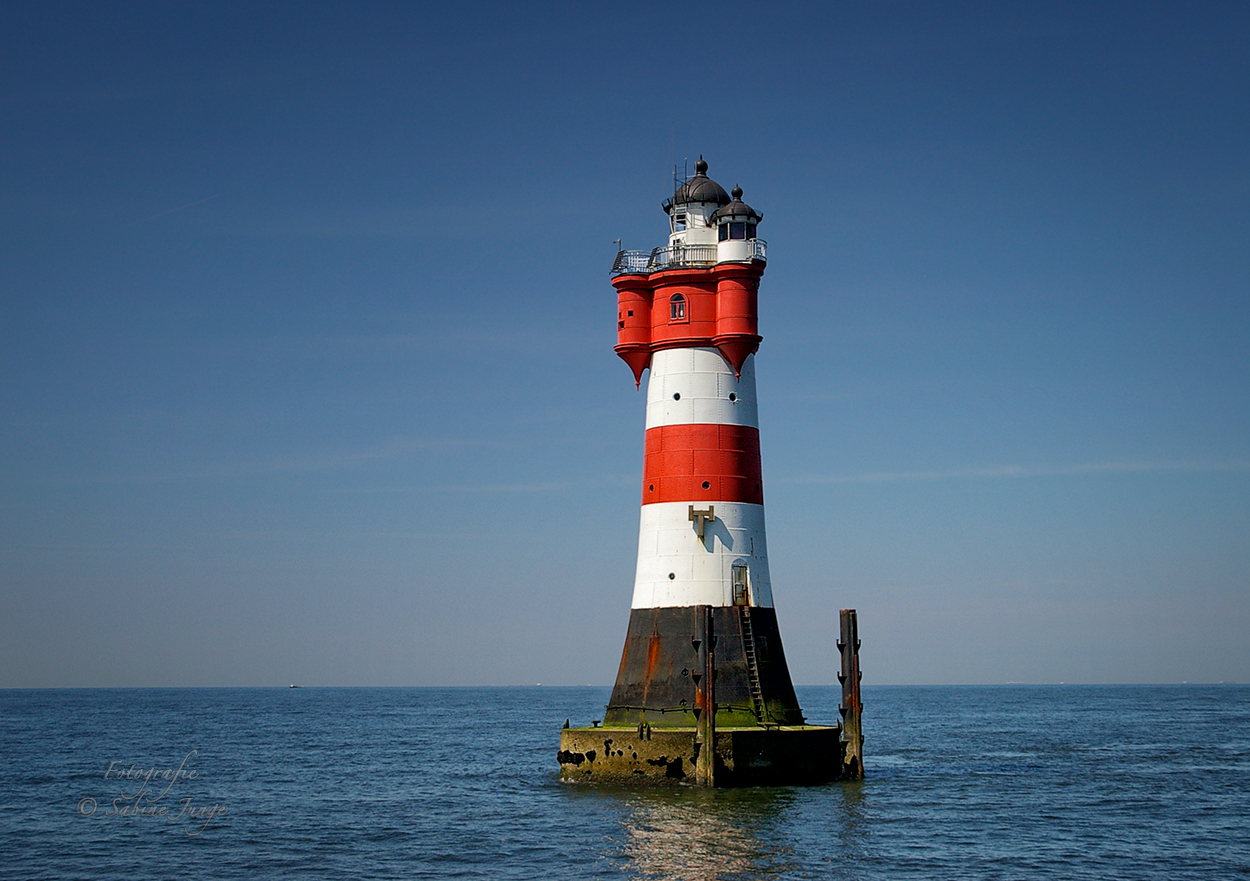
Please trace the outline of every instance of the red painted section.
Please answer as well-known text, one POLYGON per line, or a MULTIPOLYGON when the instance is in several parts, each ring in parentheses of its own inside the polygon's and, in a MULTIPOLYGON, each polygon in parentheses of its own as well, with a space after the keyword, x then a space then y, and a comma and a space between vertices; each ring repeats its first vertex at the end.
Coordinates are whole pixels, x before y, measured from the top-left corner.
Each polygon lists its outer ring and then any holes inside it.
POLYGON ((645 277, 625 276, 618 280, 618 346, 649 346, 651 332, 651 313, 652 291, 645 277))
POLYGON ((614 348, 618 354, 630 367, 635 377, 636 387, 640 386, 641 376, 644 370, 648 368, 652 357, 651 348, 634 348, 618 346, 614 348))
POLYGON ((650 364, 652 350, 650 346, 652 290, 646 277, 624 276, 617 279, 615 285, 618 291, 618 344, 614 350, 630 366, 635 378, 636 386, 640 385, 641 374, 650 364))
POLYGON ((612 281, 618 292, 618 343, 614 350, 628 363, 638 385, 653 352, 661 349, 695 347, 717 347, 738 374, 747 356, 757 350, 762 337, 758 334, 757 300, 758 284, 764 270, 763 263, 723 264, 710 267, 667 270, 645 276, 623 275, 612 281), (672 304, 675 295, 682 299, 680 314, 675 316, 672 304))
POLYGON ((746 358, 756 350, 762 338, 758 334, 758 293, 759 273, 750 271, 752 267, 748 265, 732 265, 724 267, 718 274, 717 295, 718 305, 716 331, 713 341, 738 375, 746 358))
POLYGON ((719 501, 763 504, 761 466, 758 429, 750 426, 709 424, 686 424, 656 427, 646 430, 642 503, 719 501))
POLYGON ((756 335, 758 328, 758 315, 757 300, 759 273, 750 271, 752 267, 748 265, 731 265, 723 267, 718 273, 717 284, 717 322, 716 331, 718 335, 756 335))
POLYGON ((651 278, 655 284, 653 291, 653 303, 650 341, 654 349, 708 344, 700 341, 709 340, 716 332, 717 299, 715 281, 707 270, 694 271, 672 271, 653 274, 651 278), (685 298, 686 318, 679 320, 672 319, 670 305, 674 295, 685 298))
POLYGON ((712 340, 725 359, 733 366, 736 376, 740 376, 742 366, 748 356, 756 351, 762 338, 757 335, 745 336, 718 336, 712 340))

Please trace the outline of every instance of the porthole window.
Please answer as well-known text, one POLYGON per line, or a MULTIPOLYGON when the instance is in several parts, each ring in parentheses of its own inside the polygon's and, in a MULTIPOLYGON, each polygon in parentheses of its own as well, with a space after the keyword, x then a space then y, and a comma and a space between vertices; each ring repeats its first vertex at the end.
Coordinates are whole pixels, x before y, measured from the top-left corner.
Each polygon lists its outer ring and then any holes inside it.
POLYGON ((669 573, 669 576, 668 576, 670 580, 675 580, 675 573, 669 573))
POLYGON ((710 482, 708 481, 703 481, 702 484, 702 488, 706 490, 711 488, 710 487, 710 482))
POLYGON ((670 321, 682 321, 686 320, 686 302, 685 297, 681 294, 674 294, 670 299, 670 321))
POLYGON ((674 393, 672 397, 674 401, 679 401, 681 397, 680 393, 674 393))
POLYGON ((736 393, 730 393, 728 397, 729 401, 732 402, 736 402, 737 398, 736 393))

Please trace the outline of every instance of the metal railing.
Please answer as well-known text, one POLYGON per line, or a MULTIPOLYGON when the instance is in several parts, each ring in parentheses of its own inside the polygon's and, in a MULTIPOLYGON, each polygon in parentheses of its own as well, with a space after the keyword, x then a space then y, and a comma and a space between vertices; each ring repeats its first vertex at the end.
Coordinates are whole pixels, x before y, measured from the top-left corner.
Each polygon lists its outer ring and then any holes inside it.
MULTIPOLYGON (((679 244, 667 247, 659 247, 650 251, 632 250, 618 250, 612 266, 611 275, 632 274, 646 274, 672 268, 710 266, 721 262, 718 257, 718 246, 714 244, 679 244)), ((747 249, 746 260, 767 260, 766 253, 767 245, 764 240, 752 239, 746 241, 747 249)))
POLYGON ((696 244, 677 244, 667 247, 656 248, 651 253, 649 268, 652 272, 670 268, 713 265, 718 262, 718 249, 716 245, 696 244))
POLYGON ((651 252, 638 250, 621 250, 617 253, 612 266, 611 274, 614 276, 622 274, 644 274, 650 271, 648 267, 651 252))

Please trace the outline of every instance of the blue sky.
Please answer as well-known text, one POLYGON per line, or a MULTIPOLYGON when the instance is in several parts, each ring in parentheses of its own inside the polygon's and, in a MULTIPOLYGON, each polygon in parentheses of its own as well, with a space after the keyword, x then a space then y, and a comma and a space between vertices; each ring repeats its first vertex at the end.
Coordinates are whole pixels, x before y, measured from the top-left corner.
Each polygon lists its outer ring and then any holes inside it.
POLYGON ((795 681, 834 682, 838 608, 859 609, 865 683, 1250 681, 1250 9, 1237 3, 901 3, 683 4, 6 4, 0 28, 0 686, 610 684, 625 636, 636 544, 644 398, 615 354, 614 238, 639 249, 661 243, 674 163, 706 156, 712 177, 763 212, 770 262, 761 290, 760 411, 773 590, 795 681))

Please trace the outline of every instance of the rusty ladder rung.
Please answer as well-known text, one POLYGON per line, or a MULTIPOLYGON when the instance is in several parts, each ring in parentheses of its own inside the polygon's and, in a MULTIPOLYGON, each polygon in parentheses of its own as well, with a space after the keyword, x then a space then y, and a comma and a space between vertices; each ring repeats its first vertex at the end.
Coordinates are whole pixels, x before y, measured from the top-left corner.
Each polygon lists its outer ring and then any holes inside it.
POLYGON ((754 644, 753 627, 750 617, 749 606, 743 605, 739 607, 745 658, 747 662, 748 681, 753 705, 757 719, 762 722, 765 716, 765 709, 759 677, 758 666, 754 644))

